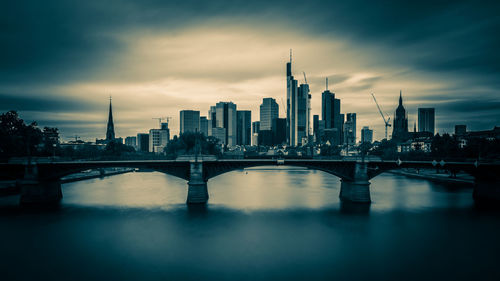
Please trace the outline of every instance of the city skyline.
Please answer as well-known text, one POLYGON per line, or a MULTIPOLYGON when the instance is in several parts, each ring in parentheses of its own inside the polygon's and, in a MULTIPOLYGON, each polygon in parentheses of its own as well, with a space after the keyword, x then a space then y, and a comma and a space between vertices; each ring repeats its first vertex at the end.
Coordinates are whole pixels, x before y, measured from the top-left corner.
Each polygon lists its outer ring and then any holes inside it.
POLYGON ((374 92, 383 110, 390 116, 394 115, 399 89, 403 91, 410 127, 417 121, 417 108, 433 107, 436 111, 436 133, 453 132, 454 124, 466 124, 470 130, 490 129, 500 123, 498 89, 498 42, 493 35, 499 24, 491 5, 465 2, 433 3, 431 10, 423 4, 408 8, 388 3, 375 14, 359 11, 356 3, 345 4, 312 2, 284 7, 283 3, 251 4, 217 2, 207 5, 188 1, 174 7, 170 4, 124 4, 116 0, 117 5, 101 6, 95 3, 78 3, 74 6, 58 5, 56 10, 50 2, 39 7, 35 2, 23 7, 7 6, 3 13, 17 14, 16 18, 6 15, 5 39, 0 54, 0 102, 2 111, 17 110, 26 121, 37 120, 40 126, 59 127, 64 141, 76 134, 87 140, 104 137, 107 117, 107 96, 113 95, 113 111, 116 136, 125 137, 157 127, 155 116, 172 116, 171 127, 173 136, 179 132, 179 109, 199 110, 204 115, 212 104, 219 101, 233 101, 239 108, 252 110, 252 120, 260 120, 258 108, 263 97, 275 98, 280 107, 280 117, 284 117, 283 103, 285 90, 284 65, 288 59, 290 47, 294 50, 294 77, 303 83, 302 71, 306 72, 311 96, 312 114, 321 114, 321 93, 324 89, 324 77, 330 77, 330 87, 342 101, 342 113, 356 112, 358 129, 366 125, 374 130, 374 139, 383 139, 384 125, 369 93, 374 92), (308 11, 300 21, 292 21, 290 16, 303 10, 308 11), (146 18, 154 10, 160 10, 161 17, 146 18), (30 17, 36 8, 38 17, 30 17), (95 21, 78 21, 85 17, 95 21), (343 14, 349 17, 334 17, 343 14), (371 25, 363 24, 368 19, 371 25))

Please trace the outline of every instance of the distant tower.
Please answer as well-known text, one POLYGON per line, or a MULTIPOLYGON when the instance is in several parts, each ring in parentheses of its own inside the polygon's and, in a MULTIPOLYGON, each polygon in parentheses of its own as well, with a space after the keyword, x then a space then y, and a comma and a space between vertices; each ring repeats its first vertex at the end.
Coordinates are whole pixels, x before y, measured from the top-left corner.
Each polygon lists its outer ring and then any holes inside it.
POLYGON ((395 115, 393 126, 393 131, 392 138, 397 140, 400 141, 406 141, 408 138, 408 120, 407 116, 406 111, 403 105, 402 94, 400 90, 399 104, 396 110, 395 115))
POLYGON ((113 121, 112 110, 111 98, 110 96, 109 113, 107 127, 106 137, 106 141, 113 141, 115 138, 114 125, 113 121))

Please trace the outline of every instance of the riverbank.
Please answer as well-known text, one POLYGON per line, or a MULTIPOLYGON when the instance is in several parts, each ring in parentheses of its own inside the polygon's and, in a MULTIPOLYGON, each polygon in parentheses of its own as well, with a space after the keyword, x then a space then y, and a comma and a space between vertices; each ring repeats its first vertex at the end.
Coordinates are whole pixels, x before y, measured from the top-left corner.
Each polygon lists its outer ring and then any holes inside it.
MULTIPOLYGON (((132 172, 136 169, 128 168, 109 168, 111 169, 93 170, 72 174, 65 177, 61 178, 60 183, 68 183, 78 181, 91 179, 122 174, 132 172)), ((0 181, 0 197, 16 195, 20 193, 20 187, 17 180, 10 180, 8 181, 0 181)))
POLYGON ((109 176, 117 175, 132 172, 136 169, 128 168, 111 168, 113 169, 92 170, 85 172, 78 173, 69 175, 65 177, 61 178, 61 183, 66 183, 96 178, 102 177, 109 176))
POLYGON ((445 183, 451 183, 467 185, 474 185, 474 178, 468 174, 462 173, 458 174, 453 178, 447 173, 443 172, 437 174, 435 170, 423 169, 406 169, 404 170, 392 170, 386 172, 391 174, 402 175, 411 178, 415 178, 428 180, 436 182, 445 183))

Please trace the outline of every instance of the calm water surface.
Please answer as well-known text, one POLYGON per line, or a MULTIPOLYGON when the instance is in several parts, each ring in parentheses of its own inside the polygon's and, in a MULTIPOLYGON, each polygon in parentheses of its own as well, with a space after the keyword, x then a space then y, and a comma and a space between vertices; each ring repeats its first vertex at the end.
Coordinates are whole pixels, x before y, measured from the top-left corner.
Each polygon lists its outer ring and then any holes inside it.
POLYGON ((186 207, 187 185, 185 181, 162 173, 132 173, 71 183, 62 185, 64 197, 59 210, 40 212, 18 210, 4 205, 0 211, 0 260, 1 280, 329 280, 500 280, 500 214, 495 211, 479 211, 474 206, 470 189, 444 185, 384 173, 371 181, 372 204, 368 206, 342 204, 339 200, 340 180, 324 172, 296 169, 271 169, 259 168, 228 173, 211 179, 208 186, 210 198, 208 206, 186 207))

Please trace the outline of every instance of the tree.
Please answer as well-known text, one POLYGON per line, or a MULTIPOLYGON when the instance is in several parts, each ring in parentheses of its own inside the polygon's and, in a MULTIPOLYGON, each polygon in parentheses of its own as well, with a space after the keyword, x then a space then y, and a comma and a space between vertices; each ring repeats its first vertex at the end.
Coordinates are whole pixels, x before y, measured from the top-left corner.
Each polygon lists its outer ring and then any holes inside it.
POLYGON ((202 133, 196 132, 185 132, 178 137, 176 136, 168 143, 164 150, 168 158, 175 159, 178 155, 189 154, 199 154, 220 155, 219 140, 213 137, 205 137, 202 133))
POLYGON ((21 156, 30 156, 34 153, 36 153, 36 148, 42 139, 42 134, 41 130, 37 128, 37 123, 33 122, 28 125, 19 117, 17 111, 10 111, 0 115, 0 155, 4 157, 21 156))

